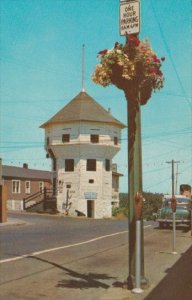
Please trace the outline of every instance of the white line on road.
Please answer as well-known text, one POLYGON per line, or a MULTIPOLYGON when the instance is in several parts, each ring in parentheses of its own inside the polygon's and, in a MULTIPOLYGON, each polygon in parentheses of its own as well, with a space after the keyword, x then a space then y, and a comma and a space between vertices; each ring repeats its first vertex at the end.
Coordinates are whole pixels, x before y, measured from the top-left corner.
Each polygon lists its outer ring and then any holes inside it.
MULTIPOLYGON (((20 256, 17 256, 15 257, 2 260, 0 260, 0 264, 14 261, 22 259, 33 256, 36 256, 42 254, 59 250, 69 248, 86 244, 94 242, 105 238, 114 236, 126 233, 128 233, 128 231, 123 231, 119 232, 103 236, 98 237, 93 239, 82 242, 77 243, 69 245, 57 247, 35 252, 29 254, 25 254, 20 256)), ((151 227, 153 225, 146 225, 145 228, 147 227, 151 227)))

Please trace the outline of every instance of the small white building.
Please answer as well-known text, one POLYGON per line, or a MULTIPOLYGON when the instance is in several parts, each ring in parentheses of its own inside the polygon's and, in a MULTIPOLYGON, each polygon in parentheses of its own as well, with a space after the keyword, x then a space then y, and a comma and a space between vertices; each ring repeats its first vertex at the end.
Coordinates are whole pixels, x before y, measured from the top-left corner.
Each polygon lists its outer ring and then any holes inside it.
POLYGON ((88 217, 97 218, 111 217, 112 211, 112 202, 114 205, 114 199, 112 199, 112 159, 120 149, 121 129, 126 127, 125 125, 113 117, 109 111, 107 111, 85 92, 82 91, 54 116, 41 126, 45 131, 45 148, 49 157, 52 159, 52 170, 55 172, 54 185, 57 191, 57 211, 69 213, 71 215, 84 215, 88 217))

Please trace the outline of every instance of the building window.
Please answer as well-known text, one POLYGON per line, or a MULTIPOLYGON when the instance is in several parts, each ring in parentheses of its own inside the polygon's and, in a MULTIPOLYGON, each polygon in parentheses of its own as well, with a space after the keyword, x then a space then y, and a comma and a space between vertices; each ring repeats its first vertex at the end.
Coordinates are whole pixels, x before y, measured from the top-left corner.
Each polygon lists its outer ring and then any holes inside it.
POLYGON ((12 183, 12 193, 20 193, 20 180, 13 180, 12 183))
POLYGON ((105 169, 106 171, 110 171, 110 161, 111 160, 107 159, 105 161, 105 169))
POLYGON ((89 179, 89 183, 93 184, 94 183, 94 179, 89 179))
POLYGON ((39 182, 39 191, 42 193, 44 190, 44 182, 42 181, 43 182, 39 182))
POLYGON ((69 185, 68 183, 66 186, 67 189, 70 189, 71 187, 70 183, 69 185))
POLYGON ((97 135, 93 134, 92 136, 92 133, 90 137, 91 143, 99 143, 99 135, 97 135))
POLYGON ((96 171, 96 159, 87 159, 87 169, 85 170, 90 171, 96 171))
POLYGON ((66 159, 65 162, 65 170, 66 172, 70 172, 74 171, 74 159, 66 159))
POLYGON ((50 140, 48 136, 46 140, 46 145, 49 146, 50 142, 50 140))
POLYGON ((114 137, 114 145, 118 145, 118 137, 114 137))
POLYGON ((57 169, 57 161, 55 157, 53 157, 52 160, 52 165, 53 171, 56 171, 57 169))
POLYGON ((30 194, 30 181, 25 181, 25 192, 26 194, 30 194))
POLYGON ((65 143, 71 142, 70 141, 70 134, 62 134, 62 142, 65 143))

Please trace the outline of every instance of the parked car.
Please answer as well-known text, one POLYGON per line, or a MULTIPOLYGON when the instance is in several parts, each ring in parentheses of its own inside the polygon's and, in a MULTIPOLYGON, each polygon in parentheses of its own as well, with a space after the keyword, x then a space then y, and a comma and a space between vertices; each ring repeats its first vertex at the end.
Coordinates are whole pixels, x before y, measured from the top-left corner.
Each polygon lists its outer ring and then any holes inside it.
MULTIPOLYGON (((183 195, 175 195, 176 201, 176 206, 175 219, 176 225, 183 224, 190 226, 191 222, 191 200, 190 198, 183 195)), ((171 203, 172 195, 164 195, 162 202, 162 206, 161 209, 159 209, 157 213, 157 217, 156 221, 160 222, 159 223, 159 227, 170 226, 173 222, 173 212, 171 207, 171 203)))

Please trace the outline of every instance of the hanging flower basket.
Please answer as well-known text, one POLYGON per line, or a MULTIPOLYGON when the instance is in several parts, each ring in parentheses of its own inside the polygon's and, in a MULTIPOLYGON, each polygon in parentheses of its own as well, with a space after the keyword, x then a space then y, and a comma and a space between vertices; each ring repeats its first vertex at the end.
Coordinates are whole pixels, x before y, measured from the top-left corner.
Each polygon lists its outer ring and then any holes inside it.
POLYGON ((164 80, 163 75, 160 69, 165 58, 158 59, 156 55, 152 50, 148 41, 147 40, 141 41, 135 36, 130 36, 128 41, 125 45, 116 43, 112 49, 100 51, 98 54, 100 61, 96 66, 95 70, 92 76, 92 80, 97 84, 99 84, 105 87, 111 84, 115 85, 118 88, 124 90, 130 101, 134 101, 137 99, 143 106, 149 99, 153 91, 160 90, 163 86, 164 80))

